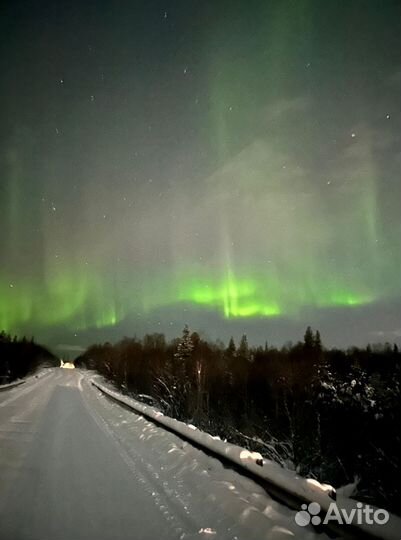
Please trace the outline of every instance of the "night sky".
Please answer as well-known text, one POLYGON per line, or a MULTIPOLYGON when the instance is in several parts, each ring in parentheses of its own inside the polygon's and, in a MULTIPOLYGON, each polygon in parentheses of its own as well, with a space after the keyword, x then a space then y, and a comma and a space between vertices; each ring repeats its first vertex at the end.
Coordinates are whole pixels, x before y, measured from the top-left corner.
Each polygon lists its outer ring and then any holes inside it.
POLYGON ((27 2, 14 0, 2 3, 0 14, 1 104, 0 141, 0 328, 73 351, 90 343, 159 331, 177 337, 186 323, 210 339, 236 337, 246 332, 251 343, 282 343, 301 338, 307 324, 319 329, 325 344, 344 346, 388 341, 401 343, 401 182, 400 177, 401 13, 399 1, 381 0, 148 1, 27 2))

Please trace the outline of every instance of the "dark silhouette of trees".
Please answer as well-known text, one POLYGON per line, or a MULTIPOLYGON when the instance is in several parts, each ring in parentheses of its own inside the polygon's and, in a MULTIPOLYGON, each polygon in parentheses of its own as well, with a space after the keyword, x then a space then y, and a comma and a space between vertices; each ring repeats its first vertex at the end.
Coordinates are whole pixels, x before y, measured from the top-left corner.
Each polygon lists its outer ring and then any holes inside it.
POLYGON ((314 347, 315 341, 315 337, 312 330, 310 326, 308 326, 305 332, 304 337, 304 349, 307 350, 312 350, 314 347))
POLYGON ((24 377, 29 373, 33 372, 39 365, 55 365, 57 361, 53 354, 43 347, 35 343, 33 338, 28 340, 26 337, 19 339, 15 336, 13 337, 3 331, 0 334, 0 384, 5 384, 24 377))
POLYGON ((232 337, 226 348, 221 342, 210 343, 185 326, 181 337, 168 343, 162 334, 146 335, 142 340, 127 338, 116 344, 93 345, 74 363, 96 370, 125 391, 147 403, 154 404, 167 414, 184 421, 196 423, 199 427, 241 445, 258 451, 283 465, 295 468, 303 475, 310 475, 337 486, 353 480, 355 475, 361 476, 359 499, 400 512, 398 477, 400 462, 400 365, 401 355, 396 346, 369 346, 363 349, 351 348, 345 351, 324 348, 319 332, 307 327, 303 341, 278 348, 267 345, 252 348, 244 334, 237 347, 232 337))

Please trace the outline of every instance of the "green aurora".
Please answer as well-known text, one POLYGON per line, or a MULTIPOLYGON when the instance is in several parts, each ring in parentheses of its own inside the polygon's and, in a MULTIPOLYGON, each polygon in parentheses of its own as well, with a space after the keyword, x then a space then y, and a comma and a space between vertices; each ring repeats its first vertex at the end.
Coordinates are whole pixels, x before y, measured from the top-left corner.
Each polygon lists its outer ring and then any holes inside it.
MULTIPOLYGON (((399 164, 399 132, 396 119, 399 84, 391 54, 386 56, 392 37, 383 30, 394 15, 389 5, 387 10, 366 9, 357 29, 351 23, 358 9, 325 7, 318 1, 240 4, 217 12, 207 26, 195 27, 190 54, 173 52, 158 75, 144 64, 134 69, 114 31, 86 57, 86 69, 68 65, 41 79, 49 106, 41 107, 41 91, 26 99, 21 89, 8 92, 9 128, 2 150, 0 215, 3 237, 0 272, 0 328, 12 333, 32 332, 45 336, 50 329, 65 328, 71 333, 115 327, 130 319, 150 317, 161 308, 181 311, 183 323, 191 309, 217 314, 222 320, 249 319, 301 320, 306 309, 319 312, 359 308, 401 299, 401 239, 399 164), (117 45, 112 65, 107 39, 117 45), (38 108, 31 118, 31 98, 38 108)), ((126 46, 136 49, 136 41, 120 20, 126 46)), ((168 46, 160 40, 147 55, 158 58, 168 46)), ((87 50, 85 31, 77 34, 87 50)), ((134 38, 148 43, 145 33, 134 38)))

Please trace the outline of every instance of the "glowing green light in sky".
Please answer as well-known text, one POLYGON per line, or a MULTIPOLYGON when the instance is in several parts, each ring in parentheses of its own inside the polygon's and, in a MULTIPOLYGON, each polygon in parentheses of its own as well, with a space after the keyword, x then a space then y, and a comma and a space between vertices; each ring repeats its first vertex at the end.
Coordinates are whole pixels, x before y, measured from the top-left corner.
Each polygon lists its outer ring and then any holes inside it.
POLYGON ((45 288, 38 283, 1 283, 0 292, 2 299, 0 325, 6 330, 13 330, 33 320, 40 326, 52 327, 61 324, 67 324, 76 330, 93 327, 101 328, 115 325, 123 320, 126 314, 143 309, 149 312, 160 305, 173 305, 178 303, 191 304, 218 311, 226 319, 243 318, 277 317, 281 315, 295 315, 302 306, 332 307, 364 305, 373 301, 374 295, 355 290, 351 291, 345 287, 335 290, 329 282, 315 283, 309 294, 297 289, 296 285, 269 278, 267 273, 264 279, 256 277, 237 278, 231 270, 224 278, 180 278, 173 282, 164 281, 162 277, 152 276, 149 281, 149 289, 153 289, 158 294, 148 297, 146 304, 138 300, 138 293, 132 283, 119 300, 106 285, 107 278, 102 280, 95 276, 91 277, 86 273, 57 276, 48 282, 45 288))
MULTIPOLYGON (((156 227, 153 236, 147 236, 155 215, 145 215, 143 229, 117 227, 99 240, 96 230, 82 230, 85 259, 90 257, 91 265, 76 261, 76 254, 65 255, 63 262, 53 256, 65 229, 47 228, 42 270, 31 269, 14 275, 12 269, 0 269, 0 327, 11 332, 33 325, 37 328, 67 327, 75 330, 115 326, 131 315, 149 314, 161 307, 184 305, 217 312, 224 318, 297 317, 304 308, 349 308, 366 305, 400 293, 399 269, 401 253, 392 246, 397 246, 397 230, 384 232, 381 222, 375 179, 377 175, 369 138, 356 142, 338 158, 337 169, 331 172, 332 181, 340 186, 338 190, 324 194, 296 164, 291 154, 284 152, 281 144, 261 139, 244 148, 204 181, 203 190, 190 210, 184 207, 181 224, 164 236, 158 247, 171 262, 166 267, 157 259, 158 251, 154 247, 164 226, 156 227), (141 259, 135 263, 118 264, 121 254, 130 249, 131 245, 140 246, 141 259), (115 251, 115 238, 122 236, 121 251, 115 251), (163 246, 173 239, 170 254, 163 246), (285 159, 286 169, 281 166, 285 159)), ((14 206, 16 194, 12 192, 10 196, 14 206)))
POLYGON ((228 276, 224 281, 217 283, 200 282, 196 280, 186 283, 182 289, 179 296, 181 300, 187 301, 217 309, 223 314, 225 318, 244 317, 267 316, 274 316, 280 314, 280 308, 274 301, 264 300, 257 291, 260 287, 256 282, 250 279, 235 279, 231 271, 228 276))
MULTIPOLYGON (((207 315, 212 312, 227 320, 271 318, 294 321, 308 311, 351 309, 401 298, 401 231, 399 201, 399 138, 388 103, 396 96, 394 72, 386 78, 353 60, 347 65, 347 52, 365 60, 365 39, 361 40, 362 57, 355 53, 347 24, 339 23, 340 35, 322 30, 329 24, 307 0, 291 2, 258 2, 251 10, 245 1, 207 28, 205 44, 194 45, 194 65, 181 78, 162 79, 150 89, 148 77, 141 78, 130 64, 121 71, 126 79, 105 84, 100 97, 85 107, 80 85, 60 84, 44 123, 27 129, 16 126, 0 156, 3 165, 0 195, 1 256, 0 263, 0 328, 12 332, 63 328, 73 331, 112 327, 130 319, 129 332, 136 332, 131 321, 149 319, 159 310, 168 324, 169 308, 185 315, 192 309, 207 315), (148 94, 153 98, 144 107, 139 96, 148 94), (71 103, 65 113, 58 99, 71 103), (127 89, 122 100, 120 87, 127 89)), ((165 74, 178 72, 175 62, 166 65, 165 74)))

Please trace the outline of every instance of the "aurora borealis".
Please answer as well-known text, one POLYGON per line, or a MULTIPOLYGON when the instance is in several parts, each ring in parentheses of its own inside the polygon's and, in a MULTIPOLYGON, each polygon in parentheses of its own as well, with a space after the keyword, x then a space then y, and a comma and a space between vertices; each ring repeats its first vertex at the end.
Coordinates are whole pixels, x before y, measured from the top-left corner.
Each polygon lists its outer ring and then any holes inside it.
POLYGON ((6 2, 1 20, 2 96, 0 204, 1 241, 0 260, 0 328, 13 333, 27 333, 47 342, 80 345, 153 330, 176 336, 186 322, 215 339, 247 332, 254 342, 294 340, 308 323, 322 330, 328 343, 345 344, 401 340, 401 275, 400 86, 400 5, 394 1, 274 1, 240 2, 95 2, 82 5, 64 2, 6 2))

